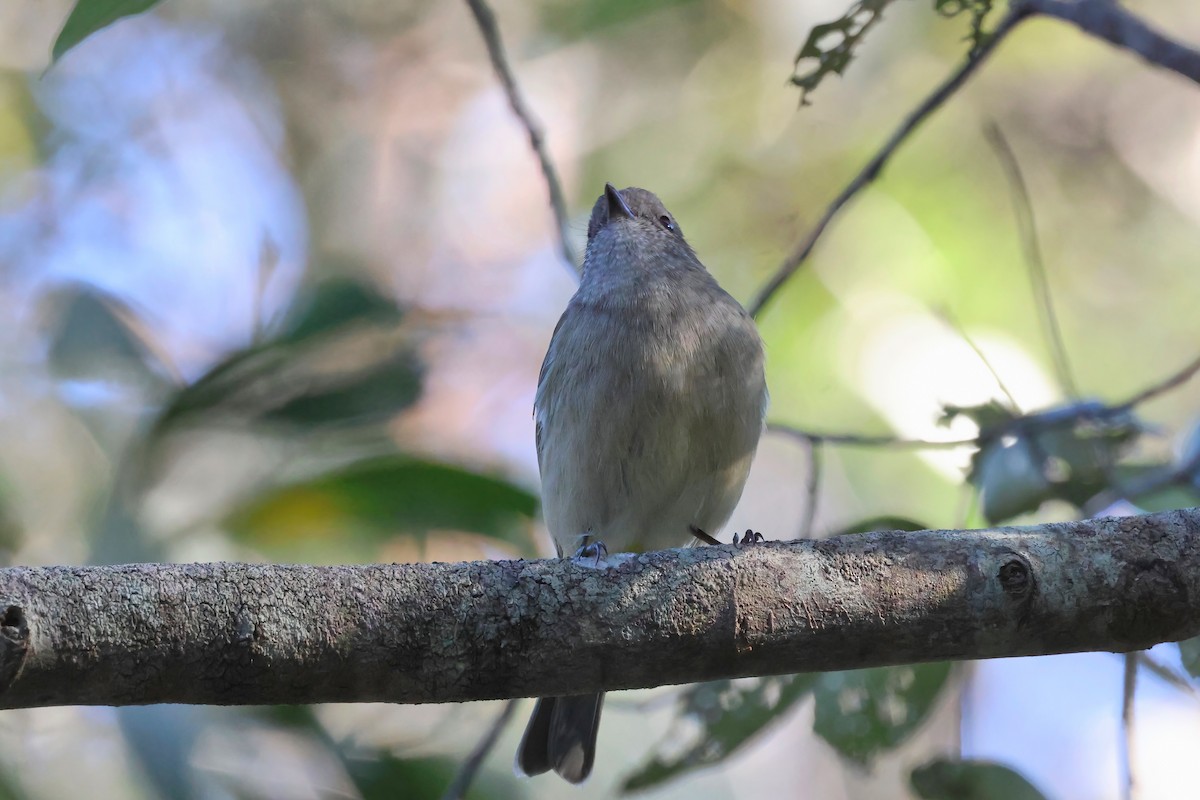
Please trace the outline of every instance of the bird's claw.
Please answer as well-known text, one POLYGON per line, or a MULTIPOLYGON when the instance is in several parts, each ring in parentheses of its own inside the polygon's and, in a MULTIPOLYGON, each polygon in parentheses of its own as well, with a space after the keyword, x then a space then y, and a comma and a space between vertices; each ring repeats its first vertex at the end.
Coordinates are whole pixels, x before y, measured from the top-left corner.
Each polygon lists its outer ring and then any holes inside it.
POLYGON ((607 546, 601 540, 593 538, 592 534, 582 534, 580 537, 581 545, 574 555, 575 560, 585 560, 589 559, 593 560, 593 566, 599 566, 600 561, 608 556, 607 546))
POLYGON ((739 541, 738 533, 733 534, 733 545, 739 547, 744 547, 765 542, 765 538, 762 533, 755 531, 751 529, 747 529, 739 541))

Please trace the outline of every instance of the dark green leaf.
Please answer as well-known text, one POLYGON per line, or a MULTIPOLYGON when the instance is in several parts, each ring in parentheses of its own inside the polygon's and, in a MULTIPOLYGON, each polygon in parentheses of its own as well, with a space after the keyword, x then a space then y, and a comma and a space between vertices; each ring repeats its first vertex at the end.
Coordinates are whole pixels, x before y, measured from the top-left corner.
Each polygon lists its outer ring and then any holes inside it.
POLYGON ((8 773, 10 768, 4 767, 0 772, 0 800, 21 800, 29 796, 21 786, 17 779, 16 775, 8 773))
POLYGON ((882 752, 896 747, 927 718, 949 675, 950 663, 933 663, 826 673, 822 674, 814 690, 816 702, 815 732, 851 761, 864 764, 882 752))
POLYGON ((1200 637, 1195 637, 1178 643, 1182 664, 1189 674, 1194 678, 1200 678, 1200 637))
POLYGON ((305 427, 373 423, 386 419, 414 403, 420 393, 421 367, 410 334, 399 325, 403 314, 395 304, 363 284, 342 279, 325 282, 299 298, 278 337, 237 352, 173 397, 154 424, 151 440, 184 422, 226 420, 275 422, 305 427))
MULTIPOLYGON (((408 758, 401 759, 385 752, 371 758, 347 758, 344 763, 363 800, 420 800, 441 798, 457 773, 459 765, 454 759, 442 757, 408 758)), ((469 800, 492 798, 503 800, 524 796, 512 774, 483 773, 477 776, 465 796, 469 800)))
POLYGON ((475 533, 503 540, 523 551, 530 547, 526 528, 538 509, 536 496, 500 478, 481 475, 452 466, 400 456, 389 456, 361 462, 320 477, 273 490, 235 511, 226 522, 232 532, 260 543, 285 542, 317 538, 341 542, 352 536, 377 541, 401 534, 424 534, 431 531, 448 530, 475 533))
POLYGON ((937 759, 913 770, 910 780, 914 791, 922 800, 1045 800, 1045 796, 1020 774, 1004 765, 982 761, 956 761, 937 759))
POLYGON ((568 0, 567 2, 550 3, 543 6, 543 23, 548 30, 564 37, 581 37, 615 25, 632 22, 658 11, 687 4, 694 4, 696 0, 593 0, 583 3, 568 0))
MULTIPOLYGON (((441 798, 456 775, 460 765, 456 760, 442 757, 401 758, 389 752, 367 747, 351 739, 336 739, 330 735, 308 706, 277 706, 259 709, 259 716, 270 723, 310 735, 326 746, 343 765, 363 800, 380 800, 441 798)), ((484 770, 475 779, 465 796, 469 800, 492 798, 515 798, 523 796, 513 776, 484 770)))
POLYGON ((315 383, 311 391, 298 394, 277 407, 266 410, 263 415, 264 419, 306 426, 372 421, 386 418, 409 406, 419 398, 421 384, 421 366, 415 354, 407 349, 398 349, 379 362, 370 364, 368 369, 345 376, 345 383, 333 379, 327 388, 315 383))
POLYGON ((907 517, 888 515, 882 515, 865 519, 837 531, 833 535, 857 534, 878 531, 908 531, 927 530, 930 526, 907 517))
POLYGON ((981 512, 989 523, 996 523, 1036 509, 1051 496, 1050 485, 1027 439, 1015 438, 1010 441, 994 441, 983 447, 974 455, 969 480, 981 493, 981 512))
POLYGON ((297 299, 284 322, 278 339, 283 342, 299 342, 316 335, 330 332, 345 325, 363 323, 387 324, 400 322, 402 313, 394 302, 380 294, 374 287, 350 278, 336 277, 322 282, 297 299))
POLYGON ((157 4, 160 0, 77 0, 54 43, 52 51, 52 60, 56 61, 70 49, 95 32, 124 17, 142 13, 157 4))
POLYGON ((650 759, 622 782, 622 793, 628 793, 653 787, 687 772, 719 763, 755 737, 764 729, 786 714, 796 702, 810 693, 818 675, 803 674, 736 681, 722 680, 692 686, 681 695, 678 718, 685 733, 669 732, 650 759), (687 735, 692 742, 689 747, 681 748, 680 735, 687 735))

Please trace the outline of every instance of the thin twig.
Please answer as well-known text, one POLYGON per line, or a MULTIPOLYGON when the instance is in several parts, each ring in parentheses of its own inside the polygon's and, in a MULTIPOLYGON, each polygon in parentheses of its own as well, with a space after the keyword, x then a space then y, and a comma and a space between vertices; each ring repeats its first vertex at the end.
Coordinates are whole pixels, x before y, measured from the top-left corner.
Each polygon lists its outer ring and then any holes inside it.
POLYGON ((1145 651, 1139 651, 1137 655, 1140 665, 1172 687, 1188 695, 1194 699, 1200 699, 1200 693, 1195 685, 1186 677, 1180 674, 1173 668, 1156 660, 1145 651))
POLYGON ((910 439, 906 439, 885 435, 867 435, 821 432, 807 430, 779 423, 770 423, 767 427, 768 432, 784 435, 808 443, 825 443, 835 445, 905 449, 950 449, 978 445, 978 438, 941 441, 910 439))
POLYGON ((557 227, 561 254, 569 268, 578 277, 580 269, 570 242, 570 231, 565 199, 557 172, 545 146, 544 134, 523 97, 507 59, 494 13, 484 0, 467 0, 487 47, 493 68, 506 94, 512 110, 527 132, 531 146, 538 159, 548 190, 550 204, 554 214, 557 227))
POLYGON ((488 730, 462 764, 450 785, 442 796, 442 800, 459 800, 465 796, 483 763, 495 745, 500 735, 511 719, 519 700, 511 699, 506 702, 501 712, 488 730))
POLYGON ((1122 788, 1122 800, 1134 800, 1136 794, 1134 738, 1135 734, 1134 717, 1134 709, 1138 663, 1138 654, 1135 652, 1125 653, 1124 666, 1122 704, 1122 726, 1124 773, 1124 784, 1122 788))
POLYGON ((1035 297, 1038 304, 1044 333, 1061 387, 1069 398, 1078 400, 1079 392, 1071 374, 1061 331, 1051 295, 1046 268, 1039 243, 1030 194, 1014 152, 999 127, 990 122, 984 126, 985 137, 991 145, 1010 184, 1012 203, 1022 246, 1035 297))
POLYGON ((1157 397, 1185 383, 1200 372, 1200 357, 1198 357, 1180 370, 1162 381, 1134 395, 1124 402, 1113 408, 1119 411, 1128 411, 1141 404, 1157 397))
POLYGON ((822 464, 821 441, 809 439, 807 443, 808 461, 808 475, 806 480, 805 491, 806 502, 804 515, 797 538, 804 539, 811 538, 816 516, 822 471, 822 464))
POLYGON ((975 341, 968 335, 963 327, 948 309, 941 309, 936 313, 945 323, 954 330, 973 351, 985 368, 989 372, 1008 401, 1012 409, 1020 414, 1020 405, 997 371, 975 341))
POLYGON ((876 179, 892 155, 919 126, 929 116, 957 91, 1002 41, 1029 12, 1013 6, 973 55, 968 56, 961 66, 906 117, 881 148, 825 210, 824 214, 791 254, 786 258, 750 306, 751 315, 757 317, 786 281, 795 274, 811 253, 817 241, 832 220, 849 200, 876 179))

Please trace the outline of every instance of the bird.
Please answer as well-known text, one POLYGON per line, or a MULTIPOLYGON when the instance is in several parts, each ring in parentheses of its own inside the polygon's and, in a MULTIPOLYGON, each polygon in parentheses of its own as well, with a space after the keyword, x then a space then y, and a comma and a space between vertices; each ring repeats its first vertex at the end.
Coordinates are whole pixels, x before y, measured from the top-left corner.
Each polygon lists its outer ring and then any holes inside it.
MULTIPOLYGON (((610 552, 641 552, 679 546, 698 540, 711 544, 740 499, 764 424, 768 398, 764 371, 765 349, 752 317, 714 280, 685 239, 679 223, 654 193, 634 186, 618 191, 610 182, 594 205, 589 222, 581 283, 556 325, 540 372, 533 410, 545 522, 561 558, 566 553, 597 558, 610 552)), ((572 784, 584 781, 593 769, 603 694, 539 698, 517 751, 516 771, 528 776, 554 771, 572 784)))

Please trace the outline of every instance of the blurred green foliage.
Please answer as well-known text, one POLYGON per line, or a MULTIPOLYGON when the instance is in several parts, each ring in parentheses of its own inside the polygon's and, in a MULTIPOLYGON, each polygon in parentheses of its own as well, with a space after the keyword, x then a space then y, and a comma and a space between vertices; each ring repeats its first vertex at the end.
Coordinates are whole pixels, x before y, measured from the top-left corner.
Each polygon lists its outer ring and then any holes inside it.
POLYGON ((52 57, 55 62, 69 50, 94 33, 122 18, 144 12, 157 5, 160 0, 77 0, 53 45, 52 57))
POLYGON ((846 758, 865 765, 882 753, 899 745, 923 723, 932 710, 950 674, 950 663, 935 663, 823 673, 814 688, 816 716, 813 730, 846 758))
POLYGON ((796 703, 810 694, 818 679, 817 675, 801 674, 735 681, 723 680, 698 684, 683 691, 679 697, 677 715, 680 721, 689 721, 700 726, 689 735, 693 744, 681 750, 678 734, 672 730, 656 748, 649 761, 624 778, 620 787, 624 793, 642 791, 678 777, 690 771, 716 765, 735 753, 791 711, 796 703))
POLYGON ((911 786, 921 800, 1044 800, 1044 795, 1020 774, 1003 765, 979 761, 962 761, 936 760, 912 770, 911 786))
POLYGON ((447 465, 404 456, 389 456, 357 462, 314 478, 258 494, 246 505, 233 511, 226 522, 230 531, 263 547, 316 537, 324 540, 324 545, 336 549, 353 545, 356 535, 366 538, 375 545, 397 535, 424 537, 434 532, 451 530, 476 533, 491 537, 526 555, 532 555, 529 526, 538 508, 536 496, 506 481, 447 465))

